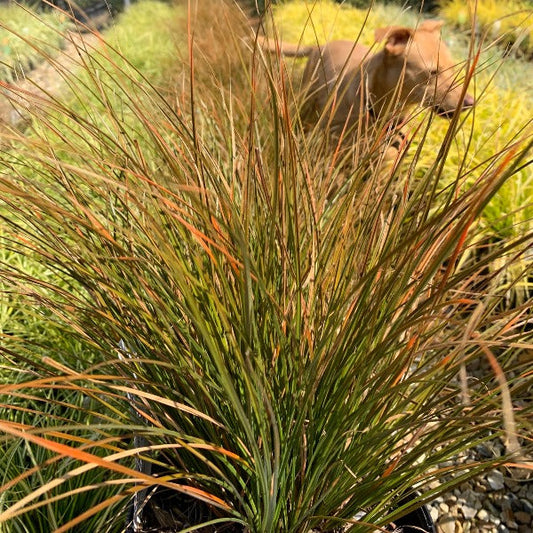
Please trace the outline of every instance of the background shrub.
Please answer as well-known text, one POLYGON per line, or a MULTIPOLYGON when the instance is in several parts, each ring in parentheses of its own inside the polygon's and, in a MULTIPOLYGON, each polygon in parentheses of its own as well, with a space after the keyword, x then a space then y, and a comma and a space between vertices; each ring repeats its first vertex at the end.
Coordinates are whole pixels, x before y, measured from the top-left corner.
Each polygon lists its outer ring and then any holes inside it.
POLYGON ((533 52, 533 4, 526 0, 515 0, 503 3, 492 0, 480 0, 473 5, 455 0, 446 0, 441 3, 440 12, 444 18, 462 30, 469 30, 473 28, 480 34, 486 34, 488 39, 495 40, 501 47, 509 52, 520 53, 530 57, 533 52))
POLYGON ((38 14, 30 9, 14 4, 1 7, 2 18, 0 22, 0 51, 2 58, 0 64, 0 80, 11 82, 23 77, 42 60, 43 55, 56 55, 63 46, 64 42, 63 31, 67 29, 70 23, 69 18, 55 11, 44 14, 38 14))

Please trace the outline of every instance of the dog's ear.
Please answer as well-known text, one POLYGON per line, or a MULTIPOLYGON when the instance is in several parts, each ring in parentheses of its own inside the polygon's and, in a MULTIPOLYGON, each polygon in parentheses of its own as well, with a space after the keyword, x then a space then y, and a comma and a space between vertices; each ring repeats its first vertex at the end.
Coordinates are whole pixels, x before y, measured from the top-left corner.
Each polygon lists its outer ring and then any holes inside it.
POLYGON ((428 31, 440 31, 440 30, 444 24, 444 21, 440 20, 426 20, 419 25, 417 29, 419 30, 428 31))
POLYGON ((392 27, 380 28, 375 31, 375 38, 378 43, 386 38, 385 51, 391 55, 397 56, 404 52, 406 46, 413 34, 413 30, 409 28, 393 26, 392 27))

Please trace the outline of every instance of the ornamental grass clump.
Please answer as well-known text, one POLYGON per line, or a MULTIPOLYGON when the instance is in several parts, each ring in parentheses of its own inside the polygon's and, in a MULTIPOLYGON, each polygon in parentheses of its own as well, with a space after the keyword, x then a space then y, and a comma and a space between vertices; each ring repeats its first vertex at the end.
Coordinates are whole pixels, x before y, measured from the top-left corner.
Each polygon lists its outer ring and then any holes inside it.
POLYGON ((526 436, 532 405, 520 401, 531 384, 530 370, 522 355, 531 349, 530 305, 501 306, 505 291, 496 286, 487 294, 487 264, 497 256, 503 267, 530 250, 533 235, 528 232, 475 261, 462 261, 476 244, 476 221, 498 191, 527 163, 532 138, 525 130, 481 168, 471 186, 464 186, 476 171, 465 164, 445 189, 439 181, 462 121, 455 116, 428 171, 416 176, 416 153, 386 175, 368 172, 369 153, 349 167, 321 148, 320 132, 305 136, 295 113, 294 91, 282 60, 261 53, 242 13, 231 2, 202 4, 183 13, 182 63, 176 58, 175 91, 156 87, 147 76, 134 75, 126 58, 104 46, 83 57, 81 72, 62 72, 78 100, 32 101, 33 125, 24 135, 16 131, 4 139, 0 175, 3 244, 10 252, 0 267, 5 295, 15 295, 21 310, 16 335, 4 334, 0 414, 1 479, 0 526, 9 531, 37 531, 46 514, 56 533, 86 526, 95 531, 195 530, 249 532, 368 531, 382 527, 466 479, 497 465, 522 466, 531 448, 526 436), (503 438, 507 455, 443 468, 440 464, 490 438, 503 438), (456 376, 478 358, 489 362, 486 373, 466 382, 456 376), (220 56, 204 53, 216 35, 220 56), (31 335, 23 332, 24 312, 33 326, 31 335), (30 315, 41 318, 38 329, 30 315))

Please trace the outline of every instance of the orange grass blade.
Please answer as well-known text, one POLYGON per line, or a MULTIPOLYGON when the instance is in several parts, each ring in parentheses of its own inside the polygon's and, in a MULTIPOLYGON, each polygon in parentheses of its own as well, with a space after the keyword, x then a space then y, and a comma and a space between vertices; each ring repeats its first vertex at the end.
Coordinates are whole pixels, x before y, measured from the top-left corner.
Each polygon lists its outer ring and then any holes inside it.
MULTIPOLYGON (((157 484, 197 498, 224 509, 229 510, 229 506, 224 501, 219 498, 194 487, 175 484, 163 480, 143 473, 114 462, 112 456, 107 458, 103 458, 61 443, 55 442, 33 434, 26 431, 22 431, 3 421, 0 421, 0 431, 19 437, 34 443, 52 451, 60 455, 70 457, 79 461, 101 467, 127 476, 146 486, 151 486, 157 484)), ((0 523, 7 520, 12 517, 12 510, 19 507, 22 500, 5 511, 0 516, 0 523)))

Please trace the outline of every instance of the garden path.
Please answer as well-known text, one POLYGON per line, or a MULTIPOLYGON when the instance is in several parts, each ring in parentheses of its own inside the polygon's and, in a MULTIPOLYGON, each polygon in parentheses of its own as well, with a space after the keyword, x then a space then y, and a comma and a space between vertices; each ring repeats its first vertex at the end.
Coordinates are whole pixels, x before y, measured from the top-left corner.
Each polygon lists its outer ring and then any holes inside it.
POLYGON ((58 55, 42 62, 15 83, 0 82, 0 128, 4 130, 10 127, 22 127, 25 123, 25 110, 43 99, 49 99, 61 95, 65 88, 65 81, 63 73, 75 68, 82 61, 83 55, 97 47, 101 37, 97 31, 81 31, 76 30, 65 33, 64 47, 58 55))

